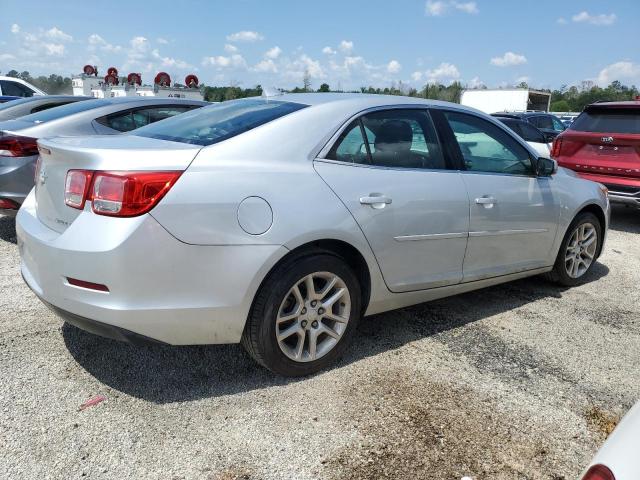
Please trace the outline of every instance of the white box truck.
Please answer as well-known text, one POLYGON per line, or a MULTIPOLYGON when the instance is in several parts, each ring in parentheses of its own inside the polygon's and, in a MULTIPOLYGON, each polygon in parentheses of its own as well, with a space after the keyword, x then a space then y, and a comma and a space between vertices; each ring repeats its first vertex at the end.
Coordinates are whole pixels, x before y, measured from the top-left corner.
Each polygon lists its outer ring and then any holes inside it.
POLYGON ((526 89, 515 89, 472 89, 463 91, 461 97, 461 104, 467 106, 475 108, 489 114, 500 112, 544 111, 549 111, 551 98, 551 93, 526 89))

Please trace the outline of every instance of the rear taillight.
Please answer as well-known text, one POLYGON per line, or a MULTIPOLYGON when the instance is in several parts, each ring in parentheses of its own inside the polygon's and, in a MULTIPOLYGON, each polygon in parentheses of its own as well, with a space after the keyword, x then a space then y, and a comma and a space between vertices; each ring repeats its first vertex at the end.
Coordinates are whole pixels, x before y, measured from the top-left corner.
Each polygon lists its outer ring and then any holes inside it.
POLYGON ((91 183, 93 172, 86 170, 70 170, 67 174, 65 182, 65 204, 73 208, 83 209, 91 183))
POLYGON ((562 144, 563 141, 561 136, 559 136, 554 139, 552 146, 551 153, 551 157, 554 158, 558 156, 559 156, 562 144))
POLYGON ((131 217, 143 214, 151 210, 169 190, 181 175, 182 171, 140 172, 113 172, 78 170, 71 170, 67 173, 65 193, 65 203, 74 208, 83 209, 86 201, 90 201, 94 213, 102 215, 121 217, 131 217))
POLYGON ((23 157, 38 155, 37 141, 36 139, 29 137, 10 135, 0 137, 0 156, 5 157, 23 157))
POLYGON ((582 480, 616 480, 613 474, 610 469, 603 465, 600 464, 592 466, 585 475, 582 480))

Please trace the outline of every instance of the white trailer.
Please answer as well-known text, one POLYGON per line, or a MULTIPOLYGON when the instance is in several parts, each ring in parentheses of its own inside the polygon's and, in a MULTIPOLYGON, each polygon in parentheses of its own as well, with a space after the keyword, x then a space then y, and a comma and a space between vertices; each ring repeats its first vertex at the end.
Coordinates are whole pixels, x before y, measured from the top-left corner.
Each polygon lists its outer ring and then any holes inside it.
POLYGON ((467 106, 475 108, 489 114, 500 112, 545 111, 549 111, 551 99, 551 93, 526 89, 513 88, 515 89, 472 89, 463 91, 461 97, 461 104, 467 106))

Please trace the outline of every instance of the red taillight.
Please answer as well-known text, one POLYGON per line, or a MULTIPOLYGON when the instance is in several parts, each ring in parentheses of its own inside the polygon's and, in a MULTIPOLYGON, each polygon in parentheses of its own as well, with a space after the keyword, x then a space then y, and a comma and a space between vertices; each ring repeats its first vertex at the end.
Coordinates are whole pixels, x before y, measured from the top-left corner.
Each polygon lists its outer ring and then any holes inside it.
POLYGON ((582 480, 616 480, 613 474, 610 469, 603 465, 600 464, 592 466, 585 475, 582 480))
POLYGON ((86 170, 70 170, 67 174, 65 182, 65 204, 73 208, 79 209, 83 209, 91 183, 93 172, 86 170))
POLYGON ((0 198, 0 209, 15 210, 19 209, 19 205, 15 202, 9 199, 6 199, 0 198))
POLYGON ((74 208, 83 209, 86 201, 91 201, 93 213, 102 215, 122 217, 129 217, 141 215, 151 210, 169 190, 181 175, 182 171, 140 172, 113 172, 81 170, 71 170, 67 173, 65 191, 65 203, 69 206, 74 208))
POLYGON ((9 157, 21 157, 38 155, 37 140, 33 138, 21 136, 8 135, 6 136, 0 137, 0 156, 9 157))
POLYGON ((559 136, 554 139, 552 146, 551 153, 551 157, 554 158, 558 156, 559 156, 561 149, 562 143, 563 141, 561 136, 559 136))
POLYGON ((92 210, 97 214, 122 217, 128 217, 140 215, 152 209, 169 190, 181 175, 182 171, 166 171, 162 172, 95 172, 92 187, 89 196, 92 202, 92 210))

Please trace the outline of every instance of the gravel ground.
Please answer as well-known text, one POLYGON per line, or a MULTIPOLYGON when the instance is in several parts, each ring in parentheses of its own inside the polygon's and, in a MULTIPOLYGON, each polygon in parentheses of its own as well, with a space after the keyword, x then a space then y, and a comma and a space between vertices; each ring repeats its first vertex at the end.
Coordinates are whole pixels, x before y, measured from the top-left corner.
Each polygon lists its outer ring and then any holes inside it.
POLYGON ((239 346, 185 347, 133 347, 93 336, 62 323, 36 299, 20 279, 14 222, 0 216, 0 478, 140 478, 229 480, 234 479, 461 479, 575 479, 619 418, 640 396, 640 305, 637 298, 640 281, 640 212, 616 208, 606 250, 587 284, 570 290, 558 289, 538 277, 364 319, 349 354, 333 369, 303 380, 278 379, 255 365, 239 346), (99 393, 107 400, 81 411, 78 406, 99 393))

